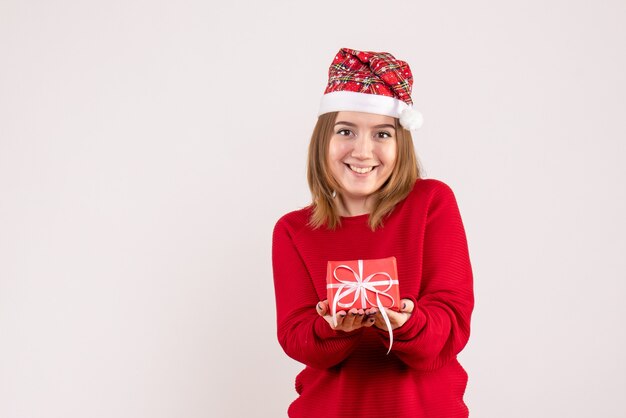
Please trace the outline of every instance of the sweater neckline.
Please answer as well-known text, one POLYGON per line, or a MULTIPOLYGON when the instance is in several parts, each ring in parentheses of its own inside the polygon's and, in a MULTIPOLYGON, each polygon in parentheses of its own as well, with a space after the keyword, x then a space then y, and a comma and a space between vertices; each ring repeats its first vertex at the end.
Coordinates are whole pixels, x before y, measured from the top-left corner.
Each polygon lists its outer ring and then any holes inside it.
POLYGON ((370 213, 366 213, 364 214, 352 216, 340 216, 341 221, 344 222, 358 222, 369 219, 370 213))

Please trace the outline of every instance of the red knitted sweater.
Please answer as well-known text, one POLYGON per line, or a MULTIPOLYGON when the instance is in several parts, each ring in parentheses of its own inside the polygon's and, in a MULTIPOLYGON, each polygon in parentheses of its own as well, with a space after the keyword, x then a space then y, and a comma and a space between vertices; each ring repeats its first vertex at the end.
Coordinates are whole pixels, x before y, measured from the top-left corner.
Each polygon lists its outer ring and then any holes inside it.
POLYGON ((273 266, 277 311, 278 339, 287 355, 307 366, 296 378, 296 390, 300 396, 289 406, 289 417, 365 418, 442 417, 468 417, 468 410, 463 400, 468 376, 455 357, 467 343, 470 331, 470 319, 473 308, 473 278, 465 232, 453 190, 443 182, 433 179, 418 179, 408 197, 398 204, 384 222, 384 227, 372 232, 367 223, 368 215, 341 218, 341 226, 333 231, 324 228, 312 229, 307 224, 312 209, 307 208, 286 214, 276 224, 273 236, 273 266), (343 260, 384 258, 396 256, 401 297, 415 301, 415 309, 409 320, 394 332, 394 343, 390 354, 386 355, 389 342, 387 332, 374 327, 358 329, 352 332, 334 331, 325 320, 316 313, 316 302, 326 299, 326 269, 328 260, 343 260))

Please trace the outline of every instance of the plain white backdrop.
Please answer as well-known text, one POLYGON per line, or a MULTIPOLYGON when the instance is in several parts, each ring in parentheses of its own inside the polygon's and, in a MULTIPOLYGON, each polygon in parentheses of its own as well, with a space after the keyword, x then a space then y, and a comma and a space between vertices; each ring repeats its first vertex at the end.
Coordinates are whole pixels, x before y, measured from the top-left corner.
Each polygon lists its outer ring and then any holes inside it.
POLYGON ((413 98, 426 119, 414 142, 426 176, 447 182, 455 192, 466 229, 475 279, 476 304, 471 341, 459 358, 470 375, 465 399, 473 417, 626 417, 623 395, 626 391, 626 307, 626 122, 626 4, 622 1, 378 1, 255 2, 161 1, 0 1, 0 418, 144 417, 282 417, 295 395, 293 379, 302 366, 286 356, 276 341, 270 234, 277 218, 310 202, 305 177, 306 149, 332 57, 341 47, 388 52, 410 63, 415 77, 413 98))

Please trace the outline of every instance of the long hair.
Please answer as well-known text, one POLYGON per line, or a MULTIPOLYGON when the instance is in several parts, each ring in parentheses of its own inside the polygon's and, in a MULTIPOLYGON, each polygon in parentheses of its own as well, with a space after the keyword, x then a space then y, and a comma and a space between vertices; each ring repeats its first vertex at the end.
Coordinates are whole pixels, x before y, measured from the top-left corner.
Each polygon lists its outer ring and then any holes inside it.
MULTIPOLYGON (((329 143, 333 133, 335 120, 338 112, 331 112, 319 116, 311 137, 308 153, 307 180, 312 196, 312 212, 309 223, 314 229, 325 225, 328 229, 335 229, 341 222, 333 192, 341 189, 337 180, 333 177, 329 167, 328 158, 329 143)), ((397 203, 405 199, 412 189, 421 172, 414 148, 411 134, 401 126, 396 117, 395 122, 397 147, 396 163, 389 178, 372 196, 374 203, 369 219, 369 226, 373 230, 382 225, 384 217, 391 213, 397 203)))

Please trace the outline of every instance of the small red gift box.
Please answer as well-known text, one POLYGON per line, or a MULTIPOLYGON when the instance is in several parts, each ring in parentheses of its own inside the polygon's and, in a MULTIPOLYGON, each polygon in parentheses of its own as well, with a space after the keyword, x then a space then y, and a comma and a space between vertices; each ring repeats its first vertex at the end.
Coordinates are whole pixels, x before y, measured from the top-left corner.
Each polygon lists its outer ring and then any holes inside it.
POLYGON ((380 310, 384 307, 399 311, 400 301, 396 262, 395 256, 381 259, 342 261, 327 261, 327 293, 328 301, 333 317, 336 311, 354 309, 366 309, 377 306, 380 310))

